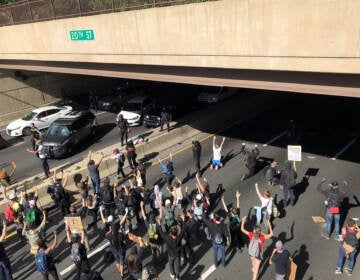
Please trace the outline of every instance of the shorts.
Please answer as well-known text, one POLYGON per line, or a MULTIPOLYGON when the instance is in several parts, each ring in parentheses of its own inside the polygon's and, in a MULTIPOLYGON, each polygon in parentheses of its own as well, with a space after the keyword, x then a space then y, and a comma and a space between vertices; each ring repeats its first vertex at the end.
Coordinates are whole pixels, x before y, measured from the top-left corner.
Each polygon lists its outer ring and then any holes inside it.
POLYGON ((176 199, 176 204, 181 205, 183 204, 183 199, 178 199, 177 201, 176 199))
POLYGON ((113 254, 114 256, 115 262, 121 265, 124 265, 125 255, 126 254, 115 253, 117 254, 113 254))
POLYGON ((88 192, 83 192, 85 193, 81 193, 81 197, 84 201, 85 200, 88 198, 88 192))
POLYGON ((219 160, 214 160, 213 158, 212 163, 212 164, 217 165, 221 165, 221 161, 219 160))

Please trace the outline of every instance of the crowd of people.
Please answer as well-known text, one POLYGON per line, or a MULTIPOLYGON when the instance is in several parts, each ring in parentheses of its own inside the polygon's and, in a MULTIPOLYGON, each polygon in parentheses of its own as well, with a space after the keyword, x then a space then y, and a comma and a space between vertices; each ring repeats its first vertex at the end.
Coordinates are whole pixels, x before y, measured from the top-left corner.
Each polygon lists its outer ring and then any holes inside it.
MULTIPOLYGON (((264 260, 264 245, 267 239, 276 239, 275 247, 268 257, 268 264, 275 264, 276 280, 285 279, 288 272, 288 262, 292 260, 290 252, 284 248, 283 240, 276 238, 273 231, 272 222, 278 215, 277 206, 269 188, 279 186, 283 193, 283 208, 295 203, 294 187, 296 183, 297 175, 295 162, 286 161, 282 170, 278 169, 279 164, 273 160, 264 170, 265 187, 263 191, 256 182, 254 188, 260 203, 253 206, 255 221, 246 216, 240 217, 240 203, 241 193, 237 190, 234 195, 236 201, 230 208, 225 200, 223 187, 219 185, 214 192, 210 187, 210 183, 202 173, 200 163, 202 146, 199 141, 193 141, 191 150, 193 155, 195 187, 183 186, 182 179, 176 176, 174 156, 170 154, 166 160, 157 158, 161 169, 160 178, 154 186, 149 186, 146 177, 146 168, 142 163, 138 164, 135 145, 127 139, 128 126, 124 126, 120 142, 126 141, 125 150, 114 149, 111 154, 117 165, 116 180, 112 183, 110 177, 101 178, 99 168, 105 156, 101 153, 97 161, 90 150, 87 163, 88 175, 85 179, 80 173, 73 176, 73 181, 81 196, 81 207, 71 205, 71 197, 67 190, 68 176, 61 170, 53 169, 53 183, 47 190, 63 217, 79 217, 83 226, 80 231, 74 229, 68 224, 64 224, 71 259, 75 266, 76 272, 75 279, 102 279, 101 274, 91 268, 90 262, 87 256, 92 247, 88 240, 88 235, 95 231, 99 236, 98 219, 104 224, 102 238, 108 240, 109 248, 106 252, 109 262, 114 262, 119 279, 159 279, 159 263, 164 259, 166 251, 171 279, 181 279, 181 264, 193 265, 196 261, 195 246, 207 242, 211 243, 214 267, 226 267, 226 248, 236 251, 246 249, 251 261, 252 280, 258 279, 260 265, 264 260), (147 265, 143 264, 144 252, 148 247, 153 259, 147 265), (126 175, 123 169, 126 158, 132 171, 126 175), (139 235, 141 226, 146 228, 146 234, 139 235), (215 207, 221 201, 222 208, 215 207), (162 190, 162 185, 166 185, 166 189, 162 190)), ((16 191, 6 197, 10 200, 5 210, 0 241, 0 279, 12 279, 11 265, 3 245, 7 230, 7 223, 14 222, 19 241, 28 243, 30 253, 34 255, 34 265, 44 279, 60 279, 57 271, 53 253, 58 243, 58 233, 46 234, 47 213, 39 202, 37 188, 30 193, 25 188, 19 195, 16 191), (53 237, 53 241, 47 246, 46 238, 53 237)), ((342 199, 348 194, 340 190, 337 181, 324 188, 325 179, 318 185, 318 190, 326 196, 326 231, 322 234, 326 239, 330 238, 333 220, 335 222, 334 233, 335 239, 341 242, 335 273, 341 274, 345 258, 349 258, 349 263, 345 270, 350 276, 354 267, 360 233, 358 226, 354 220, 349 219, 340 233, 339 219, 342 199)), ((244 142, 240 151, 248 171, 240 180, 248 179, 256 173, 257 161, 260 151, 257 145, 248 148, 244 142)), ((225 136, 218 144, 215 135, 212 143, 213 157, 210 163, 211 169, 217 170, 226 166, 221 153, 225 142, 225 136)), ((41 143, 37 139, 33 150, 41 157, 41 143)), ((50 173, 49 168, 44 168, 47 177, 50 173)), ((12 162, 11 166, 16 170, 16 165, 12 162)))

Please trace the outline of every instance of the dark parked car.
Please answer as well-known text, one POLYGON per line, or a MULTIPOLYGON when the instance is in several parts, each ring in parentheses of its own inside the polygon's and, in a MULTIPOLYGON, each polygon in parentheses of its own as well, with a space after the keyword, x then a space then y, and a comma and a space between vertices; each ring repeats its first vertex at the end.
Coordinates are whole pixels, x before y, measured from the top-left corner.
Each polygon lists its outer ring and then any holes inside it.
POLYGON ((157 106, 153 108, 146 114, 145 115, 143 121, 143 125, 148 128, 149 127, 156 127, 160 126, 161 114, 161 113, 164 109, 170 114, 171 118, 171 120, 177 116, 176 106, 174 105, 165 105, 161 106, 157 106))
POLYGON ((108 96, 105 96, 101 98, 97 101, 97 106, 99 110, 114 112, 118 113, 120 111, 121 107, 125 105, 125 104, 130 98, 134 97, 136 93, 135 92, 128 89, 125 89, 119 88, 112 94, 108 96))
POLYGON ((43 144, 46 152, 49 157, 54 158, 58 158, 67 156, 73 154, 74 148, 89 137, 95 134, 96 124, 96 118, 94 114, 89 111, 75 111, 64 117, 60 118, 52 123, 43 139, 43 144))

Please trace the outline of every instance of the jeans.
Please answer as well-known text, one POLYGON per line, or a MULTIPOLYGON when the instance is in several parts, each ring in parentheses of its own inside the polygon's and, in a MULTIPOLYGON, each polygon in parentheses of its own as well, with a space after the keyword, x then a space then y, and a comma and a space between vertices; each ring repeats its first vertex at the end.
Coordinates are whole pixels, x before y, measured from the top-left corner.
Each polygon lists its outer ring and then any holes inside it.
POLYGON ((335 226, 334 231, 335 238, 338 238, 339 234, 339 230, 340 214, 332 214, 329 212, 329 208, 327 208, 326 213, 326 233, 329 237, 330 236, 332 223, 333 219, 334 219, 335 226))
POLYGON ((10 263, 8 259, 7 259, 3 261, 0 261, 0 279, 3 280, 13 280, 11 270, 10 263))
POLYGON ((120 133, 121 145, 122 146, 128 142, 128 134, 127 129, 124 130, 120 129, 120 133), (125 139, 125 143, 124 141, 125 139))
POLYGON ((283 185, 283 195, 284 203, 284 207, 286 207, 289 201, 289 198, 292 205, 293 204, 295 203, 295 197, 294 190, 290 187, 286 185, 283 185))
MULTIPOLYGON (((335 266, 339 269, 341 269, 343 265, 345 256, 345 250, 343 246, 340 246, 339 251, 337 263, 337 266, 335 266)), ((349 254, 349 257, 348 270, 352 271, 354 266, 355 258, 355 256, 357 252, 357 250, 354 250, 353 252, 349 254)))
POLYGON ((40 159, 42 168, 46 177, 49 177, 50 173, 50 169, 46 158, 42 159, 40 159))
POLYGON ((168 259, 170 267, 170 273, 173 275, 175 275, 175 278, 179 278, 180 272, 180 258, 178 255, 177 257, 169 256, 168 259))
POLYGON ((217 266, 218 260, 218 252, 220 249, 221 257, 221 262, 224 267, 225 265, 225 247, 224 245, 220 245, 214 244, 212 245, 213 249, 213 255, 214 265, 217 266))
POLYGON ((100 178, 91 178, 92 186, 94 194, 95 193, 99 193, 100 187, 100 178))
POLYGON ((51 275, 54 280, 59 280, 59 279, 56 268, 54 266, 54 269, 52 270, 47 271, 46 273, 42 273, 43 279, 45 280, 49 280, 49 275, 51 275))
POLYGON ((117 175, 120 175, 121 174, 125 180, 126 178, 126 176, 123 170, 124 163, 123 162, 119 160, 118 162, 117 171, 117 175))

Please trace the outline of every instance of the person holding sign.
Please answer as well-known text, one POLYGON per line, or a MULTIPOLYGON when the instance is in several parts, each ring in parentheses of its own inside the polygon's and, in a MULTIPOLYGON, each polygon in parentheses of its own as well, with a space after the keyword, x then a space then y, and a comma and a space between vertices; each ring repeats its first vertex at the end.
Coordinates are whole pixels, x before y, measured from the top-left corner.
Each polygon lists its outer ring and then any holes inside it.
POLYGON ((293 167, 290 161, 285 161, 284 169, 280 172, 280 188, 282 189, 283 193, 283 201, 284 209, 289 203, 289 199, 292 205, 296 204, 295 203, 295 196, 293 188, 295 186, 296 182, 297 175, 295 161, 293 163, 293 167))
POLYGON ((275 279, 278 280, 284 280, 287 278, 285 278, 288 273, 288 267, 289 261, 293 260, 292 259, 288 250, 284 249, 282 241, 278 240, 275 245, 275 247, 270 257, 269 262, 270 265, 274 263, 275 265, 275 279))

